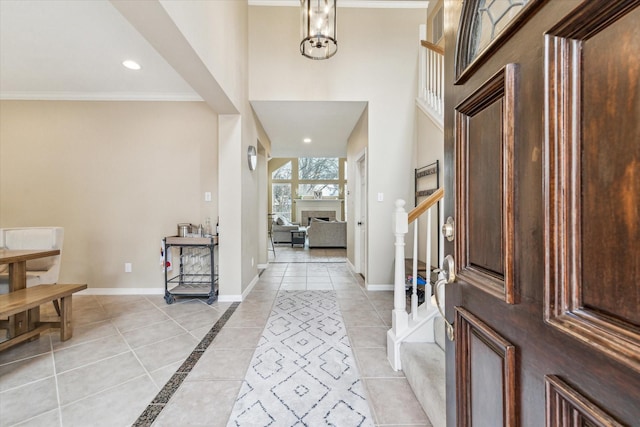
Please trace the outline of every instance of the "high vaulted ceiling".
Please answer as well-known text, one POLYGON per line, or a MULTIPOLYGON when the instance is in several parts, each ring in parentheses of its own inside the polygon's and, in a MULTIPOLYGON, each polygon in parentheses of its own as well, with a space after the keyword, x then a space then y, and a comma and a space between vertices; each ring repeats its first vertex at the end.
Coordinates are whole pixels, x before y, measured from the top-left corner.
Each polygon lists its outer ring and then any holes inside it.
MULTIPOLYGON (((108 0, 79 1, 75 0, 0 0, 0 99, 79 100, 203 100, 200 96, 120 13, 108 0), (132 71, 122 67, 122 60, 133 59, 142 65, 142 71, 132 71)), ((365 102, 311 102, 253 101, 252 105, 270 139, 273 157, 324 156, 345 156, 347 139, 366 106, 365 102), (306 136, 314 141, 310 144, 301 143, 306 136)), ((340 0, 339 7, 425 7, 429 2, 418 0, 340 0)), ((268 6, 299 6, 299 0, 250 0, 249 5, 268 6)))

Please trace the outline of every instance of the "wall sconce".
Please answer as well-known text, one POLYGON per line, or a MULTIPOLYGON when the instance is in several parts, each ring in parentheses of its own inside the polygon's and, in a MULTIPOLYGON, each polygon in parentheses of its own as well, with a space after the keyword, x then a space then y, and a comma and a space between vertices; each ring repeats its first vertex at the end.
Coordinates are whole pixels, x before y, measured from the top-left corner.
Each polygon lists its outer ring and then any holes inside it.
POLYGON ((247 152, 247 157, 249 169, 252 171, 256 169, 257 163, 257 156, 256 147, 254 146, 249 146, 247 152))

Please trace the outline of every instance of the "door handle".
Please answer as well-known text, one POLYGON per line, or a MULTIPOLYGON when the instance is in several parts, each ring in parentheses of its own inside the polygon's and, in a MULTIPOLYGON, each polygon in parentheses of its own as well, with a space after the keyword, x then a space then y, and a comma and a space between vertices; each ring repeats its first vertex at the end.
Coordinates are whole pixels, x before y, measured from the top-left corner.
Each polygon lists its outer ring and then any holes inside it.
POLYGON ((439 287, 455 282, 455 265, 453 257, 451 255, 447 255, 442 264, 440 272, 441 278, 436 281, 434 292, 436 302, 436 306, 445 323, 447 336, 450 341, 454 341, 454 325, 447 320, 439 299, 439 287))
POLYGON ((362 224, 361 220, 360 222, 359 220, 357 223, 358 226, 361 226, 362 224))

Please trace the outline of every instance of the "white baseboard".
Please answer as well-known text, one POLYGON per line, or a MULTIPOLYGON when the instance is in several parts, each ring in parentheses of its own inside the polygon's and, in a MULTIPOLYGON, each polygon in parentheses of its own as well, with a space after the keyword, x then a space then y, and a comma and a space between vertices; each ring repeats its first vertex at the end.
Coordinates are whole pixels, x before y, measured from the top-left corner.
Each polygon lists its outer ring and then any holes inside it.
POLYGON ((164 288, 88 288, 84 290, 77 293, 77 294, 82 295, 164 295, 164 288))
POLYGON ((218 301, 221 302, 241 302, 242 300, 242 295, 218 295, 218 301))
POLYGON ((260 270, 263 270, 268 268, 269 264, 267 263, 265 264, 257 264, 257 268, 260 270))
POLYGON ((259 276, 257 274, 249 284, 242 294, 220 295, 218 297, 218 301, 223 302, 241 302, 245 300, 247 295, 248 295, 259 280, 259 276))
POLYGON ((367 284, 365 288, 369 291, 394 291, 394 285, 392 284, 367 284))
POLYGON ((257 274, 252 280, 247 287, 243 292, 241 301, 243 301, 251 291, 257 283, 259 279, 259 277, 257 274))
POLYGON ((358 270, 357 272, 355 267, 351 262, 347 257, 346 261, 348 266, 354 274, 359 274, 358 270))

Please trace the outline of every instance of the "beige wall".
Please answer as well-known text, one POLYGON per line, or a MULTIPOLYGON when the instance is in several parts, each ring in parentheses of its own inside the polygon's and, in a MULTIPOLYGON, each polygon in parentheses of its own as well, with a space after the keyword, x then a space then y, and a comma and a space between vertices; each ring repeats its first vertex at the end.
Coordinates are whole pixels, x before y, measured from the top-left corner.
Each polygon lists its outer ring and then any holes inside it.
POLYGON ((65 234, 60 281, 88 283, 90 288, 123 288, 161 290, 165 284, 159 260, 160 241, 165 235, 176 235, 176 224, 180 222, 201 223, 209 216, 214 223, 218 213, 217 174, 217 117, 206 104, 199 102, 68 102, 46 101, 1 101, 0 106, 0 227, 63 225, 65 234), (133 273, 124 273, 124 262, 133 263, 133 273), (204 202, 204 191, 212 192, 213 203, 204 202))
POLYGON ((259 133, 248 99, 248 5, 246 1, 229 0, 209 1, 173 1, 161 0, 161 4, 212 76, 235 106, 239 114, 220 114, 219 119, 219 163, 218 167, 220 204, 220 296, 222 300, 238 300, 257 279, 257 265, 266 259, 266 213, 259 201, 265 199, 266 185, 264 167, 252 172, 248 170, 246 156, 249 145, 258 146, 259 133))
POLYGON ((294 7, 271 7, 249 6, 249 95, 251 100, 368 101, 369 127, 368 131, 369 193, 368 251, 369 255, 368 280, 370 284, 390 285, 393 281, 394 248, 391 220, 395 200, 399 198, 407 199, 412 194, 412 158, 415 140, 415 98, 417 91, 417 69, 419 25, 424 23, 426 12, 413 9, 359 9, 343 8, 339 10, 339 49, 337 55, 326 61, 310 61, 299 54, 299 9, 294 7), (384 201, 376 202, 377 193, 383 193, 384 201))

